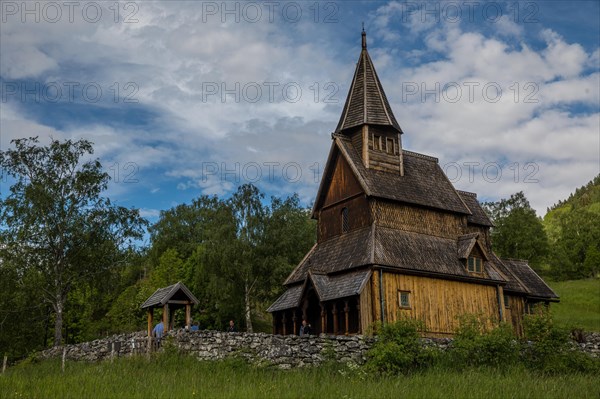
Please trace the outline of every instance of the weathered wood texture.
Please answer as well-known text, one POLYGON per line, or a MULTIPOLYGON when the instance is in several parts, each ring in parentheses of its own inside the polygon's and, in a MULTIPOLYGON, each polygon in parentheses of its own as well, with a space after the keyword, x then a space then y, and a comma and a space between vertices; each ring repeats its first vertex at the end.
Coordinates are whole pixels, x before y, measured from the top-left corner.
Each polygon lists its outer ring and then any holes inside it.
MULTIPOLYGON (((479 315, 488 320, 488 328, 492 325, 492 320, 498 320, 499 316, 498 301, 496 287, 483 285, 418 276, 396 274, 383 272, 383 286, 385 317, 386 322, 393 322, 404 316, 421 320, 425 323, 427 334, 453 334, 459 326, 459 319, 462 315, 469 314, 479 315), (410 292, 410 308, 401 308, 399 302, 399 290, 410 292)), ((373 273, 373 301, 380 302, 379 291, 379 273, 373 273)), ((373 307, 375 311, 375 319, 380 321, 379 305, 373 307)))
POLYGON ((373 310, 372 300, 373 302, 372 293, 372 284, 370 280, 365 286, 360 296, 360 332, 364 334, 368 332, 371 325, 373 321, 373 315, 372 308, 373 310))
POLYGON ((505 306, 504 310, 505 320, 513 325, 515 333, 519 336, 523 336, 523 318, 525 311, 525 302, 523 297, 519 296, 508 295, 508 307, 505 306))
POLYGON ((325 208, 363 192, 361 187, 350 167, 343 157, 338 156, 335 165, 333 174, 327 190, 326 197, 322 206, 325 208))
POLYGON ((461 235, 465 224, 464 216, 396 203, 380 200, 372 200, 370 203, 373 216, 377 224, 386 227, 409 231, 446 238, 454 239, 461 235))
POLYGON ((348 213, 349 231, 371 225, 371 220, 370 209, 366 198, 362 195, 352 198, 325 209, 320 212, 318 230, 319 243, 337 235, 342 234, 342 210, 344 207, 348 208, 348 213))
POLYGON ((469 224, 463 225, 463 233, 466 234, 475 233, 479 233, 478 241, 483 244, 488 252, 492 251, 491 250, 491 242, 489 232, 489 228, 487 227, 469 224))
POLYGON ((376 126, 370 126, 368 130, 368 167, 377 170, 400 174, 400 147, 397 133, 391 129, 382 129, 376 126))

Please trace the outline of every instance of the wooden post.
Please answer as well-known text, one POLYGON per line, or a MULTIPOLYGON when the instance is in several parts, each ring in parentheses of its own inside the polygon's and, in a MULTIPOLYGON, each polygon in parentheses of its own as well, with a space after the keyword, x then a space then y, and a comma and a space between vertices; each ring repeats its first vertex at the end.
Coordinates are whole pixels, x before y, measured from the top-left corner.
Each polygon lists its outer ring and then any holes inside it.
POLYGON ((275 335, 277 334, 277 312, 273 312, 272 317, 272 334, 275 335))
POLYGON ((296 334, 298 330, 297 325, 297 317, 296 310, 292 310, 293 329, 293 334, 296 334))
POLYGON ((332 309, 333 319, 333 334, 337 335, 338 327, 338 315, 336 303, 333 303, 332 309))
POLYGON ((362 333, 362 323, 361 318, 360 299, 360 295, 357 299, 357 308, 358 326, 357 333, 360 334, 362 333))
POLYGON ((282 322, 283 326, 283 335, 287 335, 286 327, 286 323, 287 319, 286 320, 285 309, 283 312, 282 322))
POLYGON ((111 362, 112 364, 114 360, 115 348, 115 344, 113 341, 111 344, 111 352, 110 356, 111 362))
POLYGON ((320 304, 321 310, 321 333, 327 333, 327 322, 326 324, 327 318, 327 313, 326 308, 324 304, 320 304))
POLYGON ((348 300, 346 300, 344 301, 345 305, 344 309, 345 325, 345 335, 348 335, 349 331, 349 311, 350 309, 348 305, 348 300))
POLYGON ((153 309, 151 306, 148 310, 147 319, 148 319, 148 323, 147 327, 148 331, 148 337, 150 337, 151 339, 153 327, 153 309))
POLYGON ((185 305, 186 319, 186 324, 188 331, 191 329, 191 303, 190 305, 189 303, 185 305))
POLYGON ((169 329, 169 308, 168 304, 165 304, 163 307, 163 318, 162 318, 164 329, 164 333, 166 333, 169 329))
POLYGON ((7 365, 7 357, 8 359, 7 355, 4 355, 3 361, 2 372, 4 375, 7 365))

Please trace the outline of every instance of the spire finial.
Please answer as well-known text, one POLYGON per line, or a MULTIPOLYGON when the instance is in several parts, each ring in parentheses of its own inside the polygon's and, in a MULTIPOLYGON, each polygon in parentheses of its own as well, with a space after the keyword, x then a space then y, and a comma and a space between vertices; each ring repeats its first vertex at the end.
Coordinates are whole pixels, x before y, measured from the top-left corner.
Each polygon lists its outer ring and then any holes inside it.
POLYGON ((362 48, 365 49, 367 48, 366 33, 364 27, 364 21, 362 24, 362 48))

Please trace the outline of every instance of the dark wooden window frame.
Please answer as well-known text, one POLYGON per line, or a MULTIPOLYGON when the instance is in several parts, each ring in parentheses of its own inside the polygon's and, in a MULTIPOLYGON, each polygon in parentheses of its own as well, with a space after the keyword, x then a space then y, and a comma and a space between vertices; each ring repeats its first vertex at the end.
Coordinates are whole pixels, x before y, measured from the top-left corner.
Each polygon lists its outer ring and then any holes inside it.
POLYGON ((375 135, 374 133, 373 138, 373 149, 379 151, 383 150, 382 149, 382 143, 381 136, 379 135, 375 135))
POLYGON ((504 307, 506 308, 510 308, 510 301, 509 297, 505 292, 503 295, 504 307))
POLYGON ((342 233, 346 233, 349 232, 350 228, 349 219, 349 211, 347 207, 343 207, 341 211, 342 227, 342 233))
POLYGON ((386 153, 394 155, 395 153, 395 142, 393 138, 386 138, 386 153))
POLYGON ((470 256, 467 260, 467 271, 473 273, 482 274, 484 269, 484 263, 483 259, 477 257, 470 256))

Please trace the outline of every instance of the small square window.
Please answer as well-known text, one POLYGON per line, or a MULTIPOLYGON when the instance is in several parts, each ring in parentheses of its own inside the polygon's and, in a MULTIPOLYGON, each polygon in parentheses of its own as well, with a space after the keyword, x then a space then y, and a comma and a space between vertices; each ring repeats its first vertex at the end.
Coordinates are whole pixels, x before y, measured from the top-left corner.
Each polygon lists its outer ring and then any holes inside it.
POLYGON ((471 257, 469 257, 468 260, 468 271, 470 272, 474 272, 475 270, 475 258, 471 257))
POLYGON ((410 291, 399 291, 399 304, 401 308, 410 308, 410 291))
POLYGON ((483 260, 480 258, 473 257, 469 257, 467 261, 467 270, 470 272, 478 273, 482 273, 483 271, 483 260))
POLYGON ((509 308, 510 307, 509 296, 506 294, 503 295, 504 303, 505 308, 509 308))

